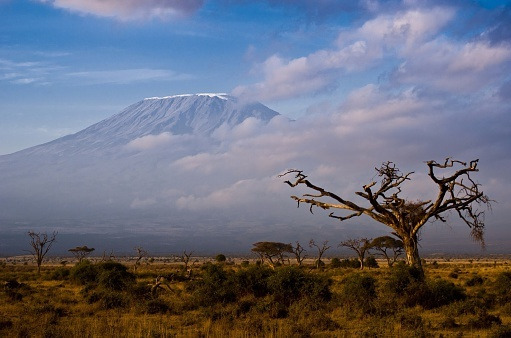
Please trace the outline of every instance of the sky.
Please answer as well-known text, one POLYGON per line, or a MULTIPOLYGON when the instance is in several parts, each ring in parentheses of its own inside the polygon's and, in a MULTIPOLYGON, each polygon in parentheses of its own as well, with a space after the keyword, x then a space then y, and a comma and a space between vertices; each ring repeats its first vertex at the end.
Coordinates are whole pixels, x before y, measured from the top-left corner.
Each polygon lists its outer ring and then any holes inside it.
MULTIPOLYGON (((339 179, 338 169, 341 165, 352 179, 372 178, 372 168, 385 160, 396 161, 409 171, 424 171, 424 161, 452 156, 466 160, 481 158, 481 182, 497 203, 488 219, 495 223, 493 238, 510 235, 507 224, 511 186, 507 176, 511 163, 511 1, 432 1, 396 0, 383 1, 285 0, 148 0, 0 0, 0 154, 9 154, 80 130, 120 111, 125 107, 144 98, 187 93, 222 92, 259 101, 299 123, 289 126, 276 121, 268 128, 247 124, 224 136, 230 144, 177 160, 171 165, 207 175, 223 172, 237 178, 207 189, 193 189, 175 196, 174 208, 192 210, 214 208, 220 204, 255 203, 254 190, 262 194, 272 190, 275 175, 292 166, 308 169, 322 182, 352 187, 360 184, 339 179), (227 160, 250 161, 240 149, 249 148, 266 160, 256 166, 225 168, 227 160), (243 176, 238 173, 253 171, 253 176, 243 176)), ((140 196, 133 205, 150 205, 161 196, 140 196)), ((290 195, 282 186, 278 193, 290 195)), ((419 177, 419 187, 427 182, 419 177)))

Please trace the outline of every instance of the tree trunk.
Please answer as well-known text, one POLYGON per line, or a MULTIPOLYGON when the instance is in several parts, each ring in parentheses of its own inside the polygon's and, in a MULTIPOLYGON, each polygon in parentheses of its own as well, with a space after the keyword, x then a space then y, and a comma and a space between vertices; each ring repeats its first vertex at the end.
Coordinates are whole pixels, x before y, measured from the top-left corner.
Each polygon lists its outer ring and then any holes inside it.
POLYGON ((421 261, 418 250, 418 240, 416 235, 414 235, 409 238, 403 238, 403 245, 405 250, 406 256, 406 261, 409 266, 419 268, 422 272, 422 266, 421 261))

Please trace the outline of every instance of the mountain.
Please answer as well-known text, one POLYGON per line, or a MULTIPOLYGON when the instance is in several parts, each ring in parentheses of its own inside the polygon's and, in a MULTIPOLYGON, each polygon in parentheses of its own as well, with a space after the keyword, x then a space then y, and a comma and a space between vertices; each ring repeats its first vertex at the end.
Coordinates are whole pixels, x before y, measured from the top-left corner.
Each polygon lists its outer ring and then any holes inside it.
POLYGON ((0 252, 16 251, 15 245, 23 245, 26 231, 59 231, 60 236, 69 236, 75 240, 68 247, 87 244, 109 249, 114 240, 127 251, 133 248, 122 246, 127 237, 139 244, 142 239, 151 237, 151 247, 158 245, 166 250, 170 240, 178 247, 192 248, 194 239, 203 238, 202 247, 223 242, 227 236, 240 243, 253 240, 247 234, 252 231, 254 217, 267 217, 267 213, 250 213, 245 209, 232 207, 230 203, 222 200, 223 190, 235 194, 253 177, 275 177, 275 169, 264 164, 265 159, 247 147, 244 138, 247 132, 263 141, 267 123, 280 114, 259 103, 241 101, 227 94, 193 94, 148 98, 131 105, 117 114, 76 133, 8 155, 0 156, 0 252), (207 200, 209 194, 220 201, 220 209, 203 208, 195 209, 195 198, 207 200), (88 235, 91 242, 84 243, 78 239, 88 235))
POLYGON ((138 138, 150 135, 159 135, 166 132, 176 135, 190 134, 204 136, 209 136, 215 130, 223 125, 230 127, 236 126, 248 118, 254 118, 267 122, 280 114, 258 102, 241 102, 235 97, 225 94, 185 94, 163 97, 155 97, 147 98, 132 105, 115 115, 74 134, 63 137, 48 143, 37 146, 21 151, 16 157, 24 157, 36 154, 57 155, 64 155, 100 152, 116 146, 125 145, 138 138))

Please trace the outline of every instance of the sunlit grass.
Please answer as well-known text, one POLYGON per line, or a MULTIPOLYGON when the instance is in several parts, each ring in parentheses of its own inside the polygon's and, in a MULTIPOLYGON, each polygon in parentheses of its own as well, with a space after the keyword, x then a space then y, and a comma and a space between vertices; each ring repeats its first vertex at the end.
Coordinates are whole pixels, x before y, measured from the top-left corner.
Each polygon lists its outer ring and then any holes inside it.
MULTIPOLYGON (((463 289, 467 299, 438 307, 426 308, 420 305, 404 306, 396 295, 391 295, 386 286, 393 271, 380 261, 381 267, 376 269, 364 269, 363 274, 374 279, 376 287, 376 295, 369 307, 354 305, 348 306, 343 297, 344 284, 348 277, 361 273, 358 269, 329 268, 319 271, 306 266, 303 270, 305 274, 321 275, 330 278, 331 299, 319 302, 300 298, 283 307, 282 313, 276 312, 273 295, 257 297, 249 293, 224 302, 199 305, 194 297, 191 281, 178 278, 169 282, 170 291, 160 291, 157 297, 139 296, 130 296, 128 292, 113 293, 126 300, 126 304, 109 308, 100 302, 87 300, 93 291, 84 291, 87 287, 76 283, 68 277, 60 278, 61 266, 44 266, 41 275, 37 276, 35 267, 31 265, 18 265, 7 264, 0 267, 0 281, 16 280, 24 285, 12 294, 4 290, 0 294, 0 337, 227 337, 290 337, 294 336, 347 337, 369 336, 392 337, 424 336, 453 337, 462 336, 497 337, 506 335, 511 325, 511 306, 495 300, 494 285, 499 273, 511 271, 507 261, 483 261, 453 260, 434 264, 431 259, 426 266, 427 280, 445 280, 463 289), (478 308, 484 303, 485 310, 478 308)), ((182 273, 180 264, 154 264, 140 266, 135 274, 137 287, 149 289, 156 277, 182 273)), ((196 263, 194 268, 195 282, 202 283, 201 263, 196 263)), ((233 274, 245 268, 237 265, 224 265, 222 269, 233 274)))

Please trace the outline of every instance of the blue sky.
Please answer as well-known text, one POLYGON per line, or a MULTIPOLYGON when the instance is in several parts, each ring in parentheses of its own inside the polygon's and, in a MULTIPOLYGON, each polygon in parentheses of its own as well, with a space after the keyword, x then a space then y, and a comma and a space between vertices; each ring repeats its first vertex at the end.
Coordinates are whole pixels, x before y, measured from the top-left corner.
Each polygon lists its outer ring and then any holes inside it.
POLYGON ((328 0, 316 1, 231 1, 227 0, 161 1, 0 0, 0 15, 0 154, 10 153, 81 129, 119 111, 124 107, 145 97, 198 92, 232 92, 257 99, 282 113, 295 118, 327 106, 334 111, 352 91, 373 84, 386 93, 398 93, 412 88, 445 98, 446 92, 456 100, 509 87, 509 1, 371 1, 349 2, 328 0), (465 78, 466 90, 453 91, 452 74, 437 74, 462 55, 477 64, 467 64, 465 78), (411 66, 404 74, 398 70, 405 65, 411 66), (388 39, 377 35, 385 30, 388 39), (395 32, 399 24, 403 32, 395 32))

